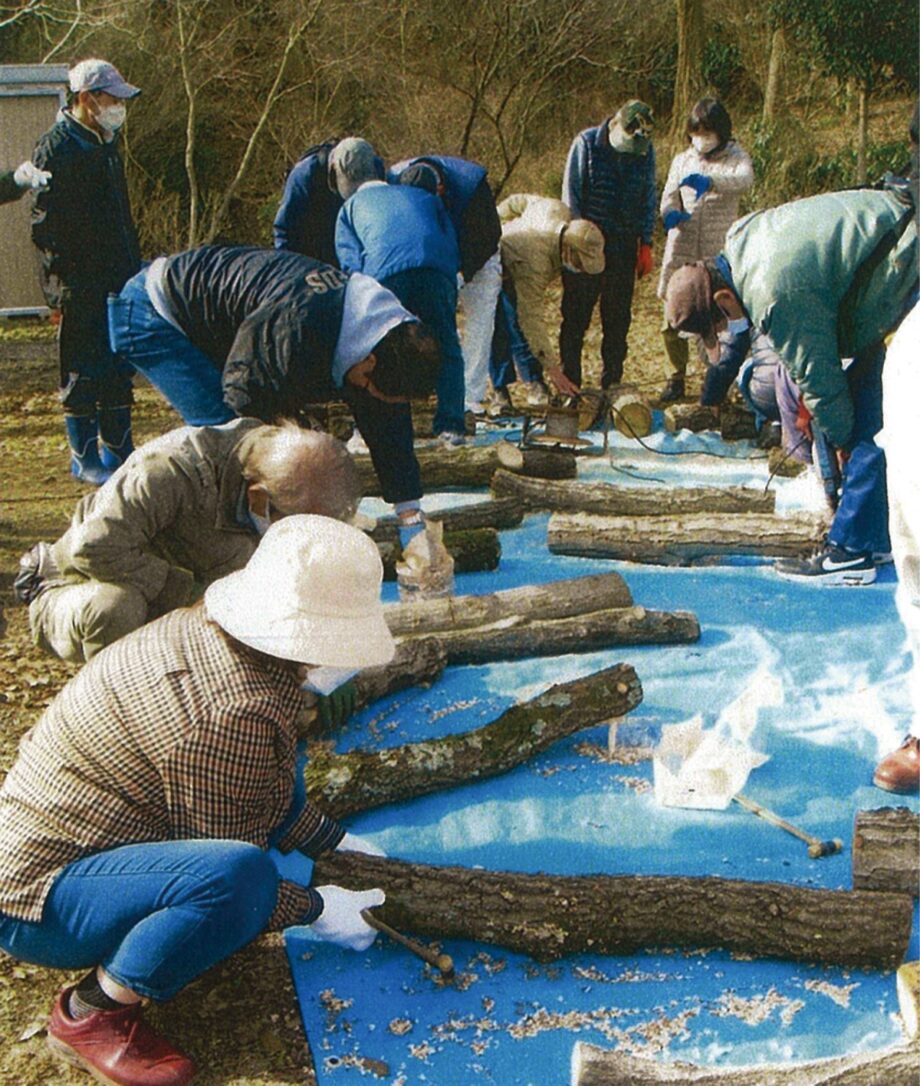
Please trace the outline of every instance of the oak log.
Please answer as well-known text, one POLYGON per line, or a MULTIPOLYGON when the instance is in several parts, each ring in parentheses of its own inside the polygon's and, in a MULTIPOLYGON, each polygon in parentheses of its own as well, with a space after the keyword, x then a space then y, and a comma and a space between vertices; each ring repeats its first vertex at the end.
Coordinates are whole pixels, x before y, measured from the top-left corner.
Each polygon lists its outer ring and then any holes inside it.
POLYGON ((642 699, 641 685, 631 665, 619 664, 579 679, 553 686, 537 697, 508 709, 493 722, 473 731, 375 752, 359 750, 335 755, 326 744, 312 744, 305 776, 307 795, 326 812, 337 819, 360 811, 424 795, 470 781, 492 777, 512 769, 568 735, 631 711, 642 699))
MULTIPOLYGON (((492 571, 499 567, 501 548, 498 532, 492 528, 483 527, 445 533, 443 539, 445 546, 454 559, 455 573, 492 571)), ((385 540, 377 543, 384 569, 384 580, 391 581, 396 579, 396 565, 401 553, 398 537, 393 540, 385 540)))
POLYGON ((718 410, 711 406, 704 406, 697 403, 675 403, 665 408, 663 415, 666 431, 675 432, 683 429, 695 432, 706 430, 719 430, 718 410))
POLYGON ((734 513, 751 512, 772 513, 775 508, 775 492, 743 487, 627 487, 598 482, 558 481, 535 480, 500 469, 492 476, 491 489, 496 498, 517 498, 526 508, 577 512, 618 516, 667 515, 690 513, 734 513))
POLYGON ((436 632, 442 630, 457 630, 486 625, 511 618, 559 618, 603 609, 628 607, 633 603, 631 592, 622 577, 616 573, 604 573, 556 581, 540 585, 528 585, 484 595, 467 595, 387 605, 384 610, 385 618, 392 634, 398 636, 436 632))
MULTIPOLYGON (((422 485, 426 491, 486 486, 499 462, 494 445, 484 446, 467 445, 454 448, 439 446, 416 448, 415 452, 420 466, 422 485)), ((353 457, 356 465, 363 494, 370 496, 379 496, 382 492, 369 455, 359 454, 353 457)))
POLYGON ((553 553, 590 556, 667 565, 684 565, 710 555, 808 556, 819 544, 826 526, 822 518, 803 515, 784 517, 755 513, 733 514, 690 514, 671 516, 615 517, 586 514, 554 513, 549 520, 548 545, 553 553))
POLYGON ((662 1084, 692 1084, 696 1086, 915 1086, 920 1076, 920 1049, 913 1046, 784 1066, 778 1065, 702 1067, 682 1061, 664 1062, 638 1057, 577 1041, 573 1049, 571 1086, 658 1086, 662 1084))
POLYGON ((685 876, 562 876, 416 864, 357 853, 324 854, 316 863, 313 879, 353 888, 382 887, 388 896, 380 914, 397 929, 447 939, 467 939, 496 944, 545 962, 582 951, 599 955, 635 953, 647 948, 721 948, 746 955, 831 963, 851 967, 893 968, 902 960, 909 944, 913 900, 907 895, 878 892, 813 889, 795 885, 685 876))
POLYGON ((546 479, 574 479, 577 474, 577 461, 574 453, 570 450, 548 446, 544 448, 535 446, 521 447, 505 440, 496 444, 498 463, 508 471, 527 476, 546 479))
MULTIPOLYGON (((522 522, 525 508, 524 503, 513 497, 503 497, 425 513, 426 520, 443 522, 445 533, 485 527, 501 530, 516 527, 522 522)), ((397 542, 399 521, 395 515, 380 518, 369 534, 376 541, 397 542)))
POLYGON ((856 812, 852 849, 852 882, 854 889, 896 891, 918 896, 920 887, 920 817, 905 807, 876 809, 856 812))
POLYGON ((432 635, 423 634, 418 637, 436 637, 451 665, 473 664, 532 657, 591 651, 623 645, 692 643, 699 639, 700 629, 696 616, 689 612, 649 611, 639 605, 625 608, 615 608, 544 621, 511 618, 492 625, 454 631, 444 630, 432 635))

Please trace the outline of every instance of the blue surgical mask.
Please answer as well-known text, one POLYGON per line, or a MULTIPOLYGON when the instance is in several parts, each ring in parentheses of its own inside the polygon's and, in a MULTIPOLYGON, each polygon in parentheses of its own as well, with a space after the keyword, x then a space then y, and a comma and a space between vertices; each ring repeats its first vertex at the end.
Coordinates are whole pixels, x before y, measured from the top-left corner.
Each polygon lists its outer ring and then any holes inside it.
POLYGON ((308 669, 301 689, 321 695, 328 695, 347 682, 359 672, 353 669, 328 666, 321 666, 308 669))
POLYGON ((728 320, 727 325, 727 330, 730 335, 737 336, 742 334, 748 331, 750 327, 750 323, 747 318, 743 317, 735 320, 728 320))

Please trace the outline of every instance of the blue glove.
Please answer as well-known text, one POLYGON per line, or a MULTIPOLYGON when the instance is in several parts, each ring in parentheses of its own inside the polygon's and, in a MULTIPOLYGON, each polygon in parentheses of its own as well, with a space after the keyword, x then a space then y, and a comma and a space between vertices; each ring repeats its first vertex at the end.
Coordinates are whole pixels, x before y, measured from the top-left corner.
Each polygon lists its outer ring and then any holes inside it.
POLYGON ((680 187, 689 187, 693 189, 698 198, 705 193, 711 188, 712 184, 711 178, 706 175, 698 173, 692 173, 681 180, 680 187))
POLYGON ((668 210, 663 217, 663 224, 666 231, 670 231, 685 221, 690 219, 691 215, 685 211, 675 210, 668 210))

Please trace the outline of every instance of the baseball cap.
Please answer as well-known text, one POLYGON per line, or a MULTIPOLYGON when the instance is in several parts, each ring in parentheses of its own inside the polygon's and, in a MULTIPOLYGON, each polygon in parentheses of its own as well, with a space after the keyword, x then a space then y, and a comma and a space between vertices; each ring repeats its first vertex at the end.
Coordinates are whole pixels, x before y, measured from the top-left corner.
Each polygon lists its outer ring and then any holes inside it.
POLYGON ((100 58, 88 58, 76 64, 69 72, 69 83, 72 93, 103 91, 117 98, 127 99, 132 98, 141 93, 140 88, 128 83, 114 65, 100 58))

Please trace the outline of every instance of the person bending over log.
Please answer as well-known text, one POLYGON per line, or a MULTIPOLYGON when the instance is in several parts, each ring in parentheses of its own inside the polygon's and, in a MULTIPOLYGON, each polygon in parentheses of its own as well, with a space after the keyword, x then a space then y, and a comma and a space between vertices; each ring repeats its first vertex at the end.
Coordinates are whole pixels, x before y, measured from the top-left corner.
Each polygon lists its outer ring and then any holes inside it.
POLYGON ((142 1021, 142 1000, 168 1000, 202 973, 267 930, 305 923, 321 939, 358 950, 371 945, 377 933, 361 917, 361 909, 384 903, 383 890, 304 886, 282 879, 267 849, 298 850, 313 858, 334 848, 381 853, 309 803, 295 788, 296 724, 303 681, 388 662, 395 650, 380 601, 382 566, 375 544, 357 529, 326 517, 296 514, 270 526, 246 567, 210 584, 201 606, 178 610, 126 636, 93 659, 67 684, 25 739, 0 794, 0 948, 21 960, 52 968, 89 970, 78 983, 62 991, 52 1010, 47 1036, 52 1051, 114 1086, 183 1086, 195 1075, 194 1064, 142 1021))

